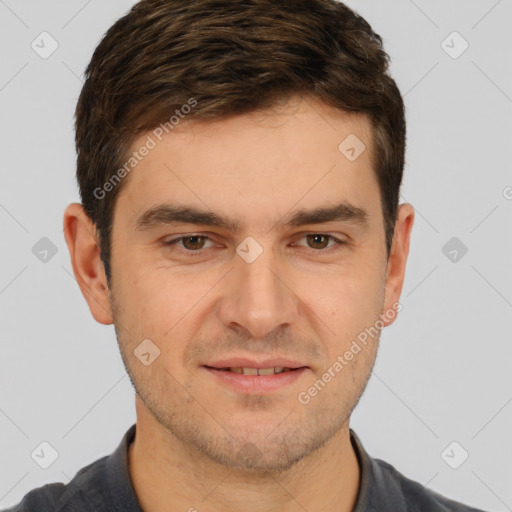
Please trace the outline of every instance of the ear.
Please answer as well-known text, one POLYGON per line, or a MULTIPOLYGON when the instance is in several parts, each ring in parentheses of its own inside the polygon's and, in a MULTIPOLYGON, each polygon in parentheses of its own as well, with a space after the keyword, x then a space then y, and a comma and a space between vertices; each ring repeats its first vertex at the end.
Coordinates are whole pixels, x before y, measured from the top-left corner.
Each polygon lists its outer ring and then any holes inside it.
POLYGON ((72 203, 65 210, 63 222, 65 239, 70 254, 73 271, 78 284, 88 304, 90 311, 97 322, 107 325, 114 323, 110 305, 108 286, 103 264, 100 257, 100 250, 96 227, 79 203, 72 203))
POLYGON ((387 266, 387 270, 385 284, 385 294, 383 315, 382 319, 385 326, 392 324, 396 318, 396 314, 392 316, 384 314, 387 311, 394 309, 393 305, 398 303, 401 295, 405 273, 407 259, 409 252, 410 239, 414 220, 414 209, 410 204, 404 203, 398 207, 397 221, 395 225, 393 241, 387 266))

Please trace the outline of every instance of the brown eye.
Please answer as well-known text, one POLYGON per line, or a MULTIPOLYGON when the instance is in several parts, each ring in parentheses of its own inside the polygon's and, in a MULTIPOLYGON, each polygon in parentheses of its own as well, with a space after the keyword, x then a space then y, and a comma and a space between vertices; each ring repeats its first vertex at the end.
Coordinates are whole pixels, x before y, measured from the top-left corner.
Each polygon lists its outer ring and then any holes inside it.
MULTIPOLYGON (((344 241, 337 238, 332 235, 319 233, 307 233, 309 234, 304 234, 298 239, 300 240, 305 239, 308 248, 313 250, 313 252, 322 253, 328 253, 341 249, 341 246, 345 245, 347 242, 344 241)), ((297 244, 302 246, 305 244, 297 244)))
POLYGON ((164 245, 174 251, 188 256, 198 256, 202 255, 204 251, 214 246, 212 240, 207 235, 187 235, 174 238, 163 242, 164 245), (209 241, 209 247, 204 245, 209 241))
POLYGON ((319 249, 323 249, 327 247, 328 241, 330 237, 328 235, 318 234, 311 234, 306 236, 307 239, 309 244, 313 244, 311 248, 319 249))
POLYGON ((182 243, 185 248, 189 250, 199 250, 203 248, 205 239, 207 237, 196 235, 192 236, 182 237, 182 243))

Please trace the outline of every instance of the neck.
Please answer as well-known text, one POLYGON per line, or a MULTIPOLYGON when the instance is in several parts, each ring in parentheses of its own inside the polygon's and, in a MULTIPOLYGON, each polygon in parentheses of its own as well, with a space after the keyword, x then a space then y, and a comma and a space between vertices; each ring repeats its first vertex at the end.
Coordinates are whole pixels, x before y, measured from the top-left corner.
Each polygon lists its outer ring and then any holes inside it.
POLYGON ((360 481, 360 470, 356 455, 350 441, 348 422, 322 447, 298 462, 291 468, 281 473, 257 474, 224 466, 183 444, 167 430, 158 423, 144 407, 138 407, 136 436, 129 448, 128 459, 130 476, 139 502, 145 512, 162 512, 170 509, 193 512, 207 509, 212 512, 243 510, 247 512, 279 511, 284 512, 306 511, 311 512, 330 510, 349 512, 353 510, 357 498, 360 481))

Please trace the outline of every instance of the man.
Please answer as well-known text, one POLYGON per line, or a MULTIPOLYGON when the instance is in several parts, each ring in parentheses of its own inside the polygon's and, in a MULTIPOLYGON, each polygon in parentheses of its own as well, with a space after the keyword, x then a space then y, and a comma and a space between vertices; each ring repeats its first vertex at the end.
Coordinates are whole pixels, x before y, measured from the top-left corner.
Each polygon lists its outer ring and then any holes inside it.
POLYGON ((389 73, 381 39, 362 18, 335 0, 286 1, 144 0, 110 28, 92 56, 76 112, 77 177, 83 204, 69 204, 64 216, 65 235, 77 281, 95 319, 102 324, 114 324, 124 364, 136 390, 137 423, 130 428, 115 452, 82 469, 68 485, 54 484, 31 491, 13 511, 163 511, 475 511, 406 478, 387 463, 370 457, 348 421, 366 386, 377 355, 380 330, 394 321, 398 311, 414 217, 412 206, 398 203, 405 153, 404 103, 389 73))

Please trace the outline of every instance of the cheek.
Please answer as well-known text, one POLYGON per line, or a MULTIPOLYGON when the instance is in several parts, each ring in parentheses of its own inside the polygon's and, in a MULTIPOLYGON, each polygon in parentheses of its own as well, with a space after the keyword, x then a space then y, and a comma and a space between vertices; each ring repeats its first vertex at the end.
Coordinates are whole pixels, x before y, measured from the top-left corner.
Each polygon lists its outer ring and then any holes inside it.
MULTIPOLYGON (((380 314, 384 298, 383 280, 380 269, 369 267, 370 271, 347 272, 343 271, 336 275, 331 275, 329 279, 324 279, 317 281, 317 286, 301 286, 304 301, 314 313, 313 320, 324 334, 320 336, 327 356, 327 365, 332 364, 337 358, 351 348, 354 340, 361 339, 368 342, 366 346, 360 341, 361 350, 350 365, 349 371, 358 371, 367 366, 368 362, 372 360, 375 343, 378 339, 378 335, 364 337, 366 329, 374 326, 380 314)), ((359 350, 354 346, 353 351, 359 350)))
POLYGON ((194 335, 192 331, 198 320, 204 313, 204 308, 207 303, 203 298, 212 287, 207 278, 203 279, 196 278, 192 275, 178 275, 175 270, 167 269, 152 269, 151 271, 132 276, 125 280, 123 290, 126 307, 125 311, 126 321, 135 327, 140 336, 152 339, 162 351, 179 350, 176 344, 183 340, 187 340, 194 335))
POLYGON ((301 286, 297 288, 299 297, 323 319, 344 325, 354 323, 358 324, 362 320, 367 320, 380 312, 380 307, 384 298, 384 282, 381 271, 368 265, 364 268, 339 268, 339 271, 313 279, 306 279, 301 286))

